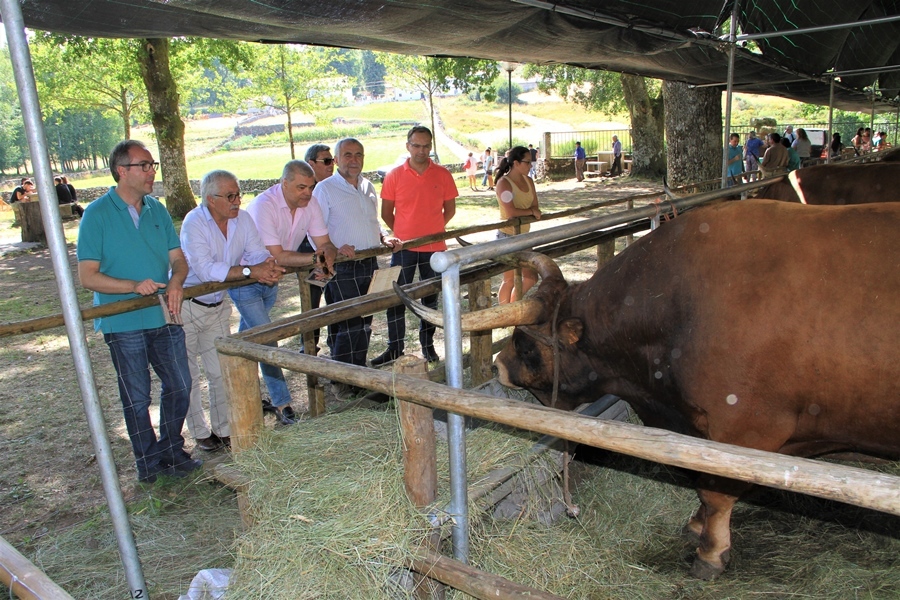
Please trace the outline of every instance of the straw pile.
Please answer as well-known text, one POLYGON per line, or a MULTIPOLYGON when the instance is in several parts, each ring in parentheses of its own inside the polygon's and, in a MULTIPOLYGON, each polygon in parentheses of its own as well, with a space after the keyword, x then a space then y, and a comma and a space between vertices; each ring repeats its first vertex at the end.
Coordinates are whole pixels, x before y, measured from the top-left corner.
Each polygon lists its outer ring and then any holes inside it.
MULTIPOLYGON (((548 526, 524 519, 501 521, 471 512, 471 564, 521 583, 575 599, 742 598, 763 594, 769 597, 900 598, 900 519, 835 503, 766 489, 735 509, 732 564, 726 574, 714 582, 698 582, 687 575, 694 549, 684 543, 679 532, 698 503, 690 479, 678 470, 598 451, 600 465, 582 466, 576 498, 582 515, 548 526)), ((250 499, 258 524, 237 540, 235 570, 228 597, 246 599, 371 599, 405 597, 403 590, 387 582, 397 579, 404 560, 425 536, 426 522, 407 501, 403 490, 399 429, 394 412, 348 411, 266 434, 258 449, 239 454, 239 468, 252 479, 250 499)), ((534 439, 481 427, 468 434, 469 482, 531 448, 534 439)), ((441 505, 447 500, 446 445, 438 445, 441 505)), ((467 596, 450 590, 449 599, 467 596)))

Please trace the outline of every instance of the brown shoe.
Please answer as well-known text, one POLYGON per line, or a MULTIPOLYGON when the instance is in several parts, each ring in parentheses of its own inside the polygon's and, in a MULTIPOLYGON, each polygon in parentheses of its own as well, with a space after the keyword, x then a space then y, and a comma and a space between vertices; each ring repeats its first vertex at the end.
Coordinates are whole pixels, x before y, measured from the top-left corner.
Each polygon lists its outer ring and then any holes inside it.
POLYGON ((206 438, 197 439, 195 445, 198 449, 209 452, 216 451, 222 447, 223 443, 215 434, 212 434, 206 438))
POLYGON ((219 438, 225 448, 230 449, 231 447, 231 443, 230 436, 221 436, 219 438))

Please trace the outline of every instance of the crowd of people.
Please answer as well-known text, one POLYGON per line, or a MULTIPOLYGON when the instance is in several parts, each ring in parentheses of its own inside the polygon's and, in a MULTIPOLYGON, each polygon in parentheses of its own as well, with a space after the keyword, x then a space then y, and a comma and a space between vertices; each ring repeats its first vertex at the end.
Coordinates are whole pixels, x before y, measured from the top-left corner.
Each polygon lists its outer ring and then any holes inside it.
MULTIPOLYGON (((72 211, 76 216, 82 217, 84 209, 77 203, 77 192, 73 185, 69 182, 67 176, 54 176, 54 184, 57 201, 60 206, 66 205, 70 206, 72 211)), ((33 180, 27 177, 21 179, 20 184, 10 194, 7 203, 11 205, 15 203, 37 201, 37 195, 35 191, 35 185, 33 180)))
MULTIPOLYGON (((184 424, 198 449, 212 453, 231 445, 227 400, 214 339, 229 334, 232 305, 240 317, 239 331, 268 323, 286 267, 319 266, 325 285, 316 285, 329 304, 366 295, 379 264, 374 257, 357 258, 358 251, 383 246, 391 248, 391 265, 399 267, 398 284, 435 277, 429 261, 433 253, 447 248, 443 240, 411 247, 405 242, 444 231, 456 211, 457 186, 449 170, 431 161, 432 132, 418 125, 407 133, 408 159, 385 176, 380 201, 372 183, 362 175, 366 151, 359 139, 343 138, 332 149, 323 143, 311 146, 304 159, 285 163, 280 180, 241 209, 242 193, 238 176, 226 170, 212 170, 200 180, 200 204, 185 216, 179 236, 165 207, 150 194, 159 165, 141 141, 125 140, 112 149, 108 164, 116 185, 84 209, 77 245, 78 273, 82 286, 94 292, 95 306, 142 296, 160 296, 160 305, 96 319, 95 328, 102 333, 116 371, 119 393, 140 481, 152 484, 160 476, 183 477, 203 464, 185 449, 184 424), (244 285, 185 299, 184 289, 208 282, 247 281, 244 285), (150 418, 151 369, 160 380, 158 435, 150 418), (201 399, 201 366, 208 383, 208 418, 201 399)), ((355 317, 329 325, 327 342, 332 360, 376 367, 389 364, 405 352, 406 322, 403 305, 387 310, 388 349, 368 360, 372 316, 355 317)), ((533 148, 513 147, 492 171, 487 167, 484 180, 496 193, 501 217, 541 216, 532 176, 533 148)), ((296 423, 291 394, 280 367, 260 364, 268 396, 262 410, 271 411, 282 426, 296 423)), ((434 347, 434 326, 422 320, 419 329, 421 355, 430 362, 440 359, 434 347)), ((332 391, 338 398, 349 399, 363 390, 335 382, 332 391)), ((502 303, 514 299, 511 271, 505 274, 500 294, 502 303)), ((524 292, 536 282, 536 274, 526 271, 524 292)), ((423 298, 426 306, 437 307, 437 294, 423 298)), ((489 147, 481 164, 494 165, 489 147)), ((503 228, 499 237, 515 234, 514 228, 503 228)))
MULTIPOLYGON (((769 132, 763 139, 758 136, 756 131, 750 131, 744 145, 740 146, 740 134, 730 133, 727 162, 729 185, 791 171, 801 168, 812 158, 842 158, 845 147, 838 132, 833 133, 831 142, 823 147, 819 155, 813 156, 813 145, 804 127, 795 129, 788 124, 783 133, 769 132)), ((859 128, 851 143, 856 156, 890 147, 886 132, 877 132, 874 137, 870 128, 859 128)))

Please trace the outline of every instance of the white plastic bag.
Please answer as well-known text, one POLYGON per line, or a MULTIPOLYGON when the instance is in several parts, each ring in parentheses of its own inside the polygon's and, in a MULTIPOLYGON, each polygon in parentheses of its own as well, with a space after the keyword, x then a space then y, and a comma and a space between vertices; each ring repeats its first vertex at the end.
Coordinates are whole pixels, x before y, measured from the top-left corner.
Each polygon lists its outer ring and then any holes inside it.
POLYGON ((231 569, 206 569, 200 571, 192 581, 187 594, 180 596, 178 600, 221 600, 227 591, 229 581, 232 571, 231 569))

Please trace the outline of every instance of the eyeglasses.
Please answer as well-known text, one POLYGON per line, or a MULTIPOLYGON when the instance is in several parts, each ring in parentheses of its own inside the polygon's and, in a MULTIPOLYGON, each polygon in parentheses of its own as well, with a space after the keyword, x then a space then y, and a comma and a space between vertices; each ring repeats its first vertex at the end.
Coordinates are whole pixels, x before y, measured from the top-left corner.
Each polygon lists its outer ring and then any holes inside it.
POLYGON ((432 148, 432 144, 418 144, 408 143, 408 146, 413 149, 418 151, 419 150, 429 150, 432 148))
POLYGON ((530 160, 521 160, 517 162, 528 164, 530 164, 533 162, 530 160))
POLYGON ((242 193, 234 193, 226 195, 212 194, 213 197, 221 198, 225 198, 230 203, 235 203, 240 201, 242 197, 242 193))
POLYGON ((159 162, 142 162, 140 163, 135 163, 119 165, 125 167, 140 167, 143 172, 149 172, 151 169, 158 172, 159 166, 159 162))
POLYGON ((312 162, 320 162, 327 166, 329 166, 333 164, 335 159, 331 158, 324 158, 322 159, 311 159, 312 162))

